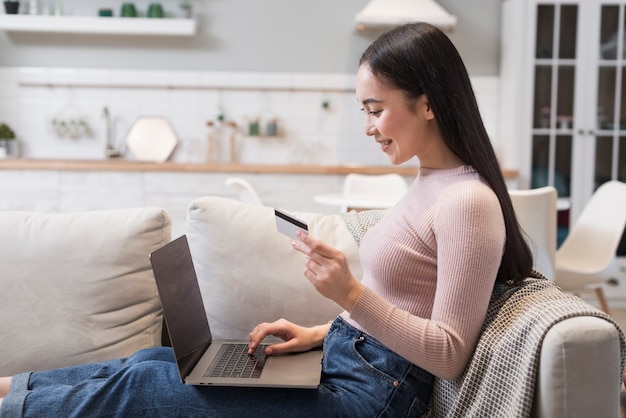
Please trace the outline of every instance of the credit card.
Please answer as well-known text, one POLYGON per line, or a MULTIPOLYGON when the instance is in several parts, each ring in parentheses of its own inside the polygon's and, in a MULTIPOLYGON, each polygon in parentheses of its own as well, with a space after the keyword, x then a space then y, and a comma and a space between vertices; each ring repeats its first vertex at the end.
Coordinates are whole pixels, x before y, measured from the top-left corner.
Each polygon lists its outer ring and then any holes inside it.
POLYGON ((288 236, 293 239, 298 239, 296 235, 297 231, 301 230, 308 233, 308 225, 304 221, 293 216, 279 209, 275 209, 275 216, 276 224, 278 231, 288 236))

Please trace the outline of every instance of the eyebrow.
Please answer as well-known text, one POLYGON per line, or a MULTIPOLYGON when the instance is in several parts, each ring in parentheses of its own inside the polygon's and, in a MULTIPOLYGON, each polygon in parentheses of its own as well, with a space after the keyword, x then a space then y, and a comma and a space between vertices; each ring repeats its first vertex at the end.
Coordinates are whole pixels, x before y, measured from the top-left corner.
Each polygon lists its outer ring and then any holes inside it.
POLYGON ((378 104, 384 102, 381 100, 374 99, 372 98, 368 98, 363 101, 362 104, 365 105, 369 104, 374 103, 378 104))

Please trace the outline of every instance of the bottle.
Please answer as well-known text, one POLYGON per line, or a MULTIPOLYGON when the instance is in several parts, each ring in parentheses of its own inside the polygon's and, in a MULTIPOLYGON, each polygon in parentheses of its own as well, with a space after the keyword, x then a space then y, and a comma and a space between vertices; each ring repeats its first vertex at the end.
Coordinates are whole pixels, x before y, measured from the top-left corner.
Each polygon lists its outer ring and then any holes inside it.
POLYGON ((32 15, 37 15, 39 11, 38 8, 38 1, 36 0, 30 0, 29 5, 29 14, 32 15))

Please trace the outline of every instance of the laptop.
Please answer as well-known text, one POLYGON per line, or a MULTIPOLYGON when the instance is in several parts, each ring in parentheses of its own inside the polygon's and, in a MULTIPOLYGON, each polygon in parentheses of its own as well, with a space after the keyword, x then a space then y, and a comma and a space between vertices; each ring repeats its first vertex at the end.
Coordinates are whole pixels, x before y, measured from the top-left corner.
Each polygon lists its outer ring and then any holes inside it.
POLYGON ((263 350, 268 344, 262 344, 252 356, 247 354, 248 340, 213 340, 211 334, 186 235, 183 235, 151 253, 150 258, 162 304, 165 321, 182 382, 191 385, 237 386, 254 387, 298 388, 317 388, 320 383, 322 354, 322 349, 308 351, 303 353, 265 356, 263 350), (231 371, 231 363, 235 363, 231 371))

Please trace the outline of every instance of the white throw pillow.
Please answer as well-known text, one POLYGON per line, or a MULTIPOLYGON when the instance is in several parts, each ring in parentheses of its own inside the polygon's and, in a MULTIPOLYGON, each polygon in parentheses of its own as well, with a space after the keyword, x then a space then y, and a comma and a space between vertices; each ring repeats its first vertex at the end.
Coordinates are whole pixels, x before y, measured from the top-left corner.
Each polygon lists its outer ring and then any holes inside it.
MULTIPOLYGON (((253 205, 230 199, 218 197, 203 197, 195 200, 190 204, 186 229, 212 333, 215 338, 246 338, 254 326, 261 322, 270 322, 282 317, 299 324, 307 326, 324 323, 333 319, 341 310, 336 304, 320 295, 303 275, 305 257, 291 247, 291 239, 277 231, 273 208, 253 205)), ((312 235, 341 250, 346 254, 355 277, 360 278, 362 273, 358 258, 358 246, 339 215, 329 215, 295 212, 296 216, 306 221, 312 235)))
POLYGON ((126 356, 142 348, 160 345, 162 322, 161 306, 148 257, 149 253, 171 240, 171 220, 163 210, 156 208, 132 209, 48 214, 24 212, 0 212, 0 375, 8 375, 24 371, 47 369, 126 356))

